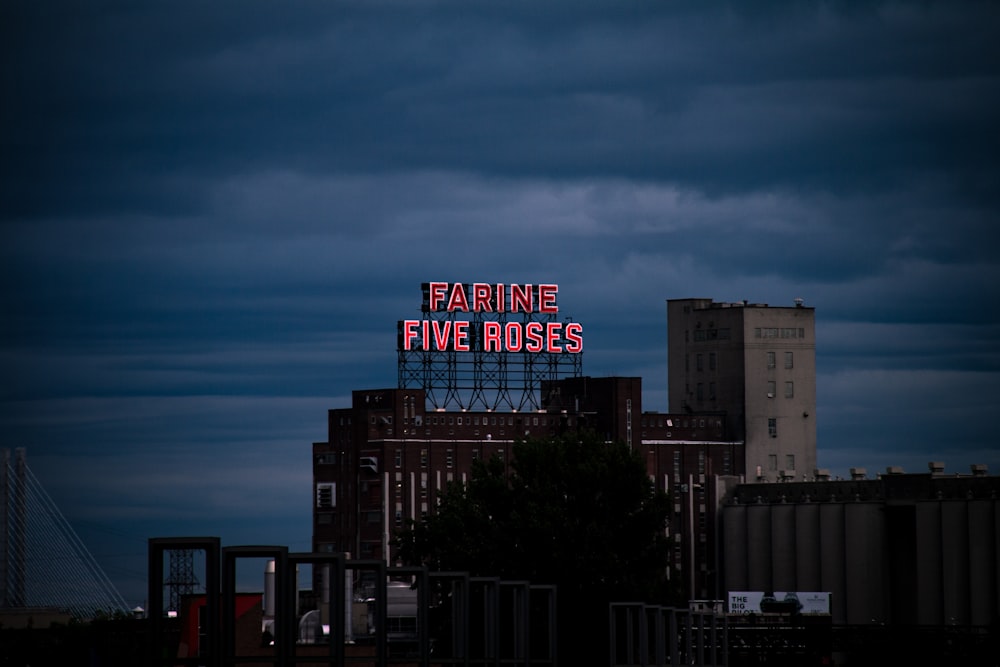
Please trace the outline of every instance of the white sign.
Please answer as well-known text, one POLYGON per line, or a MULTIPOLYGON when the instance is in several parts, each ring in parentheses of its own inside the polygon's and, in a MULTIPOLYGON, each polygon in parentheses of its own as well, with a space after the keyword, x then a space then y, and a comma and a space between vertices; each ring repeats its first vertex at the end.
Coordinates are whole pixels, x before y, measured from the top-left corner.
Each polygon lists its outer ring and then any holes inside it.
POLYGON ((744 591, 742 592, 729 592, 727 603, 729 614, 740 614, 761 613, 761 602, 795 603, 799 614, 830 614, 830 592, 778 592, 768 595, 761 591, 744 591))

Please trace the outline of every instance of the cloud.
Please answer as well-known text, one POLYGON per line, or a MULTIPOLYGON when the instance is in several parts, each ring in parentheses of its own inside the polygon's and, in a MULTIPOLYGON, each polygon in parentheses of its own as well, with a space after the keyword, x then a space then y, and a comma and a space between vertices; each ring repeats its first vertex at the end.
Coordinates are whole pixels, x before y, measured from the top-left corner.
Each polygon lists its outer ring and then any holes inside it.
POLYGON ((997 400, 997 215, 1000 9, 988 2, 867 3, 519 2, 148 2, 133 7, 100 0, 86 3, 6 3, 0 7, 0 82, 7 93, 0 115, 0 373, 0 424, 62 506, 82 519, 160 533, 218 531, 235 540, 296 533, 308 545, 309 444, 325 437, 326 409, 349 405, 351 390, 395 385, 395 321, 417 315, 421 281, 558 282, 560 312, 585 326, 584 373, 643 376, 646 409, 666 410, 665 300, 684 296, 788 305, 798 296, 817 309, 819 461, 842 475, 848 466, 923 468, 923 458, 1000 466, 984 415, 997 400))

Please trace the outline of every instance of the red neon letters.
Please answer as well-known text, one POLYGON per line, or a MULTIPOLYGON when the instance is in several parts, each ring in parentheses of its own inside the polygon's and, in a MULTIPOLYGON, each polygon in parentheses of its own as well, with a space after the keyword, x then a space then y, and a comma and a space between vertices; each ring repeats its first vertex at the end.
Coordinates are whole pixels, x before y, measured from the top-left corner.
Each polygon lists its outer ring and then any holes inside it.
POLYGON ((559 310, 555 302, 559 286, 552 284, 531 285, 475 283, 468 287, 462 283, 430 282, 428 286, 429 308, 431 312, 528 312, 555 313, 559 310))
MULTIPOLYGON (((402 350, 468 351, 542 353, 581 353, 583 349, 583 329, 581 324, 574 322, 540 321, 506 322, 483 320, 477 325, 465 320, 438 320, 426 318, 418 320, 400 321, 399 344, 402 350)), ((424 310, 428 312, 471 313, 534 313, 553 314, 559 312, 556 300, 558 286, 554 284, 532 284, 474 283, 470 285, 462 283, 432 282, 424 284, 424 310)))

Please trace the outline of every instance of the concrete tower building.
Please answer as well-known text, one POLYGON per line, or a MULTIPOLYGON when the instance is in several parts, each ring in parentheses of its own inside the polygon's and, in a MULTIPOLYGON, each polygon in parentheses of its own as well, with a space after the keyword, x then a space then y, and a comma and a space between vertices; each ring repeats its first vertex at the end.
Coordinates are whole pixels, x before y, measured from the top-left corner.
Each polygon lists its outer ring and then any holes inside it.
POLYGON ((667 301, 668 337, 668 389, 669 411, 673 413, 718 413, 724 416, 727 431, 745 442, 745 474, 748 481, 802 480, 813 476, 816 466, 816 425, 815 310, 797 299, 792 307, 775 307, 747 302, 717 303, 709 299, 678 299, 667 301))

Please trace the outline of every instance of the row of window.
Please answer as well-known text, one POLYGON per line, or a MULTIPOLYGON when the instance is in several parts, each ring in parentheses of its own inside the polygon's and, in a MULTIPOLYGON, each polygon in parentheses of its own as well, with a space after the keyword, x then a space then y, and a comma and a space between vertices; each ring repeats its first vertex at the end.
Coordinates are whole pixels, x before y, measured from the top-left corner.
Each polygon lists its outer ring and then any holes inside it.
MULTIPOLYGON (((696 384, 695 391, 696 400, 701 401, 706 400, 706 392, 705 383, 700 382, 696 384)), ((707 385, 707 399, 710 401, 716 400, 716 382, 709 382, 707 385)), ((794 382, 789 381, 784 383, 784 394, 785 398, 794 398, 794 382)), ((767 386, 767 394, 768 398, 774 398, 776 394, 776 383, 773 381, 768 381, 767 386)))
MULTIPOLYGON (((761 338, 805 339, 805 329, 788 327, 755 327, 754 332, 754 338, 761 338)), ((710 322, 707 329, 697 328, 695 329, 691 338, 696 342, 716 340, 729 340, 731 336, 730 328, 714 328, 710 322)), ((686 329, 685 334, 685 342, 689 342, 688 333, 686 329)))
MULTIPOLYGON (((784 369, 792 369, 794 366, 794 361, 793 352, 787 350, 784 354, 784 369)), ((776 353, 773 351, 767 351, 767 368, 772 369, 776 368, 776 353)))
MULTIPOLYGON (((708 370, 713 371, 717 369, 717 356, 715 352, 710 352, 708 355, 708 370)), ((696 370, 701 371, 705 370, 704 359, 705 355, 699 352, 696 356, 696 370)), ((685 364, 688 365, 688 358, 686 354, 685 359, 685 364)), ((689 370, 687 367, 685 370, 689 370)))
MULTIPOLYGON (((786 381, 784 384, 784 398, 794 398, 794 382, 790 381, 786 381)), ((776 381, 767 381, 767 394, 768 398, 774 398, 776 394, 776 381)))
MULTIPOLYGON (((454 426, 471 425, 475 426, 502 425, 514 426, 515 420, 514 416, 494 415, 481 417, 477 415, 465 416, 452 414, 447 416, 430 415, 426 417, 427 424, 432 426, 443 425, 454 426)), ((531 416, 531 425, 538 426, 550 426, 556 424, 556 418, 549 416, 531 416)), ((393 415, 386 415, 379 417, 372 415, 369 420, 373 426, 380 421, 385 424, 393 424, 393 415)), ((424 419, 418 415, 413 418, 414 425, 422 425, 424 419)), ((402 417, 402 423, 407 425, 410 421, 409 417, 402 417)), ((524 416, 525 424, 528 418, 524 416)), ((519 418, 518 423, 522 423, 519 418)))
MULTIPOLYGON (((694 342, 699 342, 713 340, 729 340, 731 337, 731 332, 729 328, 719 328, 717 329, 711 327, 707 329, 695 329, 693 336, 694 342)), ((685 334, 687 338, 687 330, 685 334)))
MULTIPOLYGON (((704 428, 706 427, 706 419, 702 418, 698 419, 684 419, 664 418, 663 416, 655 417, 650 416, 641 418, 641 425, 643 428, 647 427, 657 427, 704 428)), ((708 427, 722 427, 722 418, 708 419, 708 427)))
POLYGON ((779 338, 792 339, 797 338, 801 339, 805 338, 805 328, 761 328, 759 327, 754 329, 754 338, 779 338))
MULTIPOLYGON (((426 449, 420 449, 420 468, 427 468, 429 461, 429 451, 426 449)), ((454 454, 452 449, 447 449, 445 455, 445 462, 446 468, 453 468, 454 464, 454 454)), ((394 455, 394 463, 396 468, 402 468, 403 458, 403 451, 397 448, 394 455)), ((480 459, 480 450, 474 447, 471 451, 471 458, 474 462, 480 459)), ((494 454, 502 461, 504 457, 504 451, 499 449, 494 454)))
MULTIPOLYGON (((717 355, 714 351, 707 354, 707 369, 714 372, 718 367, 717 355)), ((705 357, 705 353, 699 353, 695 355, 695 362, 696 370, 700 372, 706 370, 705 357)), ((786 351, 784 354, 784 369, 792 369, 794 366, 794 356, 792 351, 786 351)), ((772 351, 766 351, 767 368, 772 369, 776 368, 776 352, 772 351)), ((690 372, 689 356, 685 354, 685 371, 690 372)))
MULTIPOLYGON (((768 457, 768 470, 774 472, 778 470, 778 466, 779 456, 776 454, 770 454, 768 457)), ((795 471, 795 455, 791 454, 786 454, 784 458, 785 462, 785 466, 784 470, 789 471, 795 471)))

